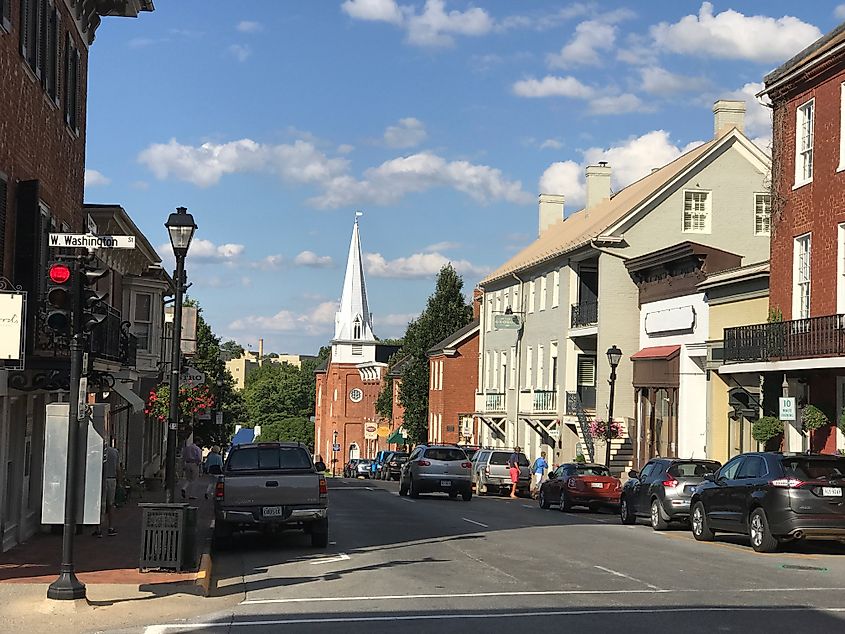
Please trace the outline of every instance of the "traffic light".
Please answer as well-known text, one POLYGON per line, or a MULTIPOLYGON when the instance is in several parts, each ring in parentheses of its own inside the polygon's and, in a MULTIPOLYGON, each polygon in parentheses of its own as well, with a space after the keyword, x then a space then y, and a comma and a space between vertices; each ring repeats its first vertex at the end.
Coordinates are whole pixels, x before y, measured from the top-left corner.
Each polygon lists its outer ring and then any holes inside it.
POLYGON ((74 304, 74 278, 75 268, 72 263, 60 261, 52 261, 48 267, 47 294, 47 316, 46 321, 47 327, 57 333, 70 333, 71 329, 74 304))
POLYGON ((80 273, 81 291, 81 329, 85 332, 90 332, 107 317, 107 308, 103 302, 107 292, 101 292, 93 288, 98 280, 109 272, 106 268, 94 269, 85 267, 80 273))

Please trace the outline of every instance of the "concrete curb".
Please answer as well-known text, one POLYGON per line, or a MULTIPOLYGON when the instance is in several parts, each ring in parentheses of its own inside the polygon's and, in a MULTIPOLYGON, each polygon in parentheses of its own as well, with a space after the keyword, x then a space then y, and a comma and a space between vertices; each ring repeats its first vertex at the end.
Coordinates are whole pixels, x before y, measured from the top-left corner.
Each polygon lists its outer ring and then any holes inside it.
POLYGON ((194 583, 202 591, 202 595, 206 597, 210 594, 212 587, 212 559, 210 553, 206 552, 201 555, 199 568, 195 578, 194 583))

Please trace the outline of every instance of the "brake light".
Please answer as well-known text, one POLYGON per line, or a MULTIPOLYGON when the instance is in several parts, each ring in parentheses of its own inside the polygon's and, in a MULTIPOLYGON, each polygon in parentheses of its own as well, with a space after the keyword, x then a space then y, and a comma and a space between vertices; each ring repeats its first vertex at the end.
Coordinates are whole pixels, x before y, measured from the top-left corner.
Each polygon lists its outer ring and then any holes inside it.
POLYGON ((420 460, 417 462, 418 466, 429 466, 431 465, 430 461, 424 460, 420 460))
POLYGON ((472 463, 470 462, 463 462, 461 465, 462 468, 470 468, 472 467, 472 463))
POLYGON ((320 478, 319 483, 319 492, 320 496, 327 496, 327 482, 324 478, 320 478))
POLYGON ((215 499, 222 500, 224 497, 224 482, 220 479, 215 486, 215 499))
POLYGON ((782 488, 799 488, 805 484, 804 482, 795 478, 784 478, 780 479, 777 479, 770 481, 770 484, 775 487, 782 488))
POLYGON ((669 488, 673 488, 677 487, 679 483, 676 479, 672 478, 665 480, 662 483, 664 487, 669 488))

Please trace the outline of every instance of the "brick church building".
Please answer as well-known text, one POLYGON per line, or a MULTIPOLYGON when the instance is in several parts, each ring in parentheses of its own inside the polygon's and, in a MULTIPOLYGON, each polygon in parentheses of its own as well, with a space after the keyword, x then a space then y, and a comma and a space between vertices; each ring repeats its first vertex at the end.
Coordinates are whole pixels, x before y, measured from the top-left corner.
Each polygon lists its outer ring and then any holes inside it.
POLYGON ((379 343, 373 332, 372 319, 368 304, 360 242, 358 216, 355 216, 340 306, 335 319, 335 332, 331 344, 331 355, 327 362, 316 370, 315 441, 314 452, 330 464, 334 459, 337 472, 348 459, 373 457, 379 449, 387 449, 386 434, 379 435, 379 430, 384 424, 376 412, 376 402, 387 372, 389 358, 399 347, 379 343))

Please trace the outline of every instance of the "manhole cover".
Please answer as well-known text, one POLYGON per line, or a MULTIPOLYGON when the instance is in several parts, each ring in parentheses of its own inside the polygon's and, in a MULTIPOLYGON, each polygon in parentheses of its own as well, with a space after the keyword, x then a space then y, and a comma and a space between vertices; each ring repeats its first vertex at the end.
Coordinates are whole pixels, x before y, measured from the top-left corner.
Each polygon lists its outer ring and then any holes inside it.
POLYGON ((828 571, 828 569, 824 567, 820 567, 803 565, 796 565, 784 564, 781 568, 793 570, 810 571, 828 571))

